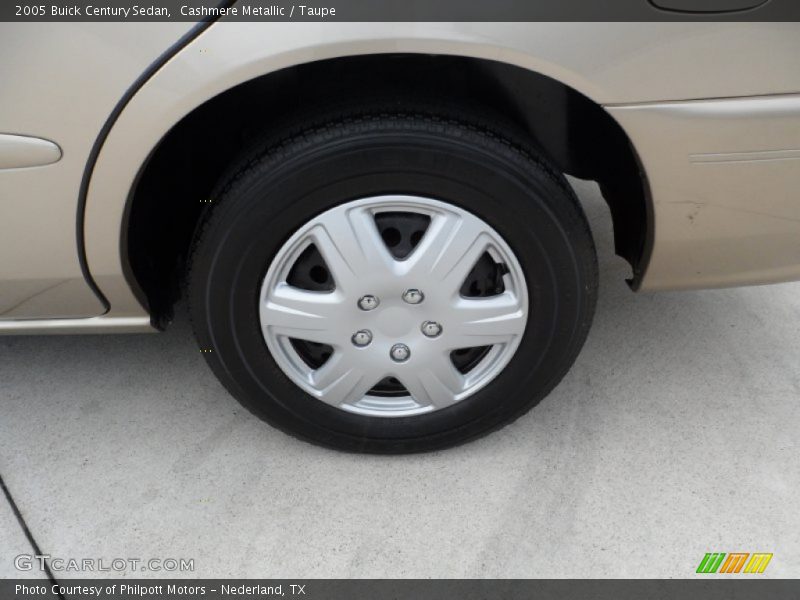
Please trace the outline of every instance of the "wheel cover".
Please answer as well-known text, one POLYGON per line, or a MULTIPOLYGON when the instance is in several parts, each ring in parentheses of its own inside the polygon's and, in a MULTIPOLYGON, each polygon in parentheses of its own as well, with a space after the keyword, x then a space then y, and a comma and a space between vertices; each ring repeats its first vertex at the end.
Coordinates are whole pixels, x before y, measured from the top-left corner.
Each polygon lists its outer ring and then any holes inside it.
POLYGON ((513 357, 524 334, 528 316, 528 298, 524 275, 518 260, 501 236, 482 219, 452 204, 417 196, 385 195, 351 201, 324 212, 301 227, 277 252, 262 283, 259 299, 260 324, 266 344, 276 362, 289 379, 313 397, 336 408, 367 416, 404 417, 445 409, 477 392, 497 377, 513 357), (379 229, 378 222, 395 214, 425 215, 426 229, 412 232, 413 246, 407 245, 405 256, 391 250, 404 245, 393 231, 379 229), (497 286, 487 295, 474 297, 465 292, 465 281, 474 276, 479 263, 485 266, 489 257, 493 262, 497 286), (318 258, 309 275, 321 285, 297 287, 297 265, 313 251, 318 258), (465 367, 455 359, 466 352, 472 357, 465 367), (323 349, 318 357, 309 358, 308 348, 323 349))

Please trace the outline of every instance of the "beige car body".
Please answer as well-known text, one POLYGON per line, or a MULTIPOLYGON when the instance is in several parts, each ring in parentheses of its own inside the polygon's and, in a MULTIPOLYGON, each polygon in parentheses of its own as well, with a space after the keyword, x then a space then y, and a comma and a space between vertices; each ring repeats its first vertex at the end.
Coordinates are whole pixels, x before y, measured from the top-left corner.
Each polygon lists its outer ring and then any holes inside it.
POLYGON ((0 66, 0 226, 0 333, 133 332, 154 330, 150 314, 127 275, 123 248, 126 204, 141 168, 171 126, 209 99, 244 82, 295 65, 337 57, 396 53, 468 56, 514 65, 560 81, 603 107, 628 135, 646 177, 649 207, 648 254, 635 287, 639 290, 684 289, 770 283, 800 278, 800 25, 789 23, 214 23, 183 46, 118 107, 127 90, 159 57, 193 26, 189 23, 5 24, 0 25, 0 43, 4 58, 0 66), (82 207, 79 190, 97 138, 116 106, 119 112, 96 155, 82 207), (87 281, 86 270, 107 301, 107 307, 87 281))

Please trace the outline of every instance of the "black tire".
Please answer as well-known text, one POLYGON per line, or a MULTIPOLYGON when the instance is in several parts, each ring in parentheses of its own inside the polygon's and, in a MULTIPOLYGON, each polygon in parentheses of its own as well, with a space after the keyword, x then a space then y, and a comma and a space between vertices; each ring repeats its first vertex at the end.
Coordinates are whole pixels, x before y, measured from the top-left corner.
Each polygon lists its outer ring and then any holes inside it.
POLYGON ((391 113, 379 106, 344 113, 288 135, 263 138, 234 166, 215 194, 213 208, 198 229, 191 256, 188 289, 190 312, 197 339, 211 368, 226 387, 247 409, 280 429, 305 440, 341 450, 380 453, 407 453, 445 448, 477 438, 516 419, 538 403, 559 382, 576 359, 590 327, 597 295, 597 265, 593 241, 585 216, 568 183, 531 141, 512 129, 481 118, 427 110, 391 113), (261 283, 273 256, 292 233, 314 216, 347 200, 387 193, 401 193, 431 197, 460 206, 482 218, 498 231, 515 253, 525 273, 531 311, 522 341, 509 365, 486 387, 449 408, 422 415, 398 418, 366 417, 333 408, 307 395, 282 372, 270 354, 260 329, 257 302, 261 283))

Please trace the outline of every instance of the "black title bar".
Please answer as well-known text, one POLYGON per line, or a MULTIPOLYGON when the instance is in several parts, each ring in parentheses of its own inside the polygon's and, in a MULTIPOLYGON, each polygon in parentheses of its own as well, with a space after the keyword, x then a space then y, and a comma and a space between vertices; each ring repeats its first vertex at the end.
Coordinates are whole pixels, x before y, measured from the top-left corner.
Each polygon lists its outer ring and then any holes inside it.
POLYGON ((0 21, 11 22, 129 21, 134 22, 161 21, 196 21, 220 18, 229 21, 326 22, 390 22, 394 21, 471 22, 529 21, 534 22, 576 21, 605 22, 712 21, 800 21, 800 0, 321 0, 313 2, 289 2, 262 0, 240 0, 224 2, 217 0, 145 0, 139 2, 120 2, 113 0, 83 0, 47 2, 4 0, 0 4, 0 21))

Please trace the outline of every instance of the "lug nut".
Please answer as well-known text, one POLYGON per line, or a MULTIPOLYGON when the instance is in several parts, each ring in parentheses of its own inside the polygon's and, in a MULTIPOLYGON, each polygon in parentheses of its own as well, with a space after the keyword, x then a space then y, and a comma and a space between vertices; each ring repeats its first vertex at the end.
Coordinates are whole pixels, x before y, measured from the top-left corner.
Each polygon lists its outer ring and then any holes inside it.
POLYGON ((378 307, 380 301, 378 298, 372 295, 366 295, 359 299, 358 303, 359 309, 366 311, 370 311, 378 307))
POLYGON ((410 350, 407 345, 403 344, 396 344, 391 347, 390 354, 391 358, 396 362, 403 362, 407 361, 410 356, 410 350))
POLYGON ((424 294, 420 290, 412 288, 405 291, 402 297, 405 302, 411 304, 417 304, 421 303, 424 299, 424 294))
POLYGON ((358 330, 352 337, 352 342, 355 346, 360 347, 364 347, 370 344, 372 340, 372 335, 371 331, 367 330, 358 330))
POLYGON ((442 326, 438 323, 434 321, 424 321, 421 326, 421 330, 424 335, 430 338, 434 338, 440 335, 442 331, 442 326))

